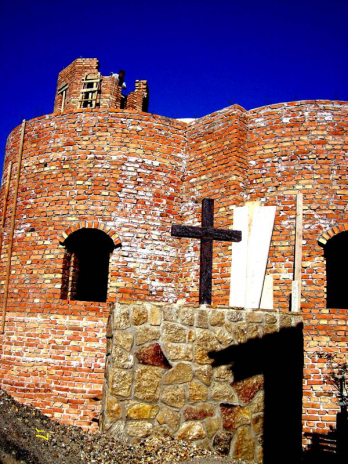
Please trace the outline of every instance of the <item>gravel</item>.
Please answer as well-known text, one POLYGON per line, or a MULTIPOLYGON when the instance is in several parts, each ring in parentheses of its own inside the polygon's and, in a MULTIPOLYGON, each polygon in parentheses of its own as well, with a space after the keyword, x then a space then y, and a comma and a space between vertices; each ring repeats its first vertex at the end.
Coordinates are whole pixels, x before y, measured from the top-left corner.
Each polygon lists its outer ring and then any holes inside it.
POLYGON ((143 440, 138 444, 132 445, 119 441, 114 437, 98 432, 91 434, 84 431, 78 427, 64 425, 50 419, 37 410, 23 405, 17 402, 5 392, 0 389, 0 464, 106 464, 141 464, 148 463, 155 464, 174 463, 181 462, 187 464, 191 463, 202 464, 233 463, 237 461, 222 457, 213 452, 195 447, 191 444, 166 437, 160 437, 143 440), (36 435, 46 436, 48 435, 48 440, 36 435))

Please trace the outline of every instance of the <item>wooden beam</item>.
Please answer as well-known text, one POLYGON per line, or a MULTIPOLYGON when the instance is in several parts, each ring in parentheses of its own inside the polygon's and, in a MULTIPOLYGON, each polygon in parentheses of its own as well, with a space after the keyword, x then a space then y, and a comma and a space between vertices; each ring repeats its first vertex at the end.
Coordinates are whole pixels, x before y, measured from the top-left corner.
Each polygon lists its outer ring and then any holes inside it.
POLYGON ((294 281, 292 289, 291 310, 295 312, 300 311, 301 305, 301 279, 302 257, 302 248, 303 226, 303 195, 301 192, 297 194, 296 203, 296 213, 295 236, 295 245, 294 268, 294 281))
POLYGON ((171 235, 181 237, 203 239, 209 239, 221 241, 228 241, 228 242, 241 240, 242 235, 240 231, 230 230, 217 229, 210 227, 202 227, 187 226, 173 225, 171 231, 171 235))

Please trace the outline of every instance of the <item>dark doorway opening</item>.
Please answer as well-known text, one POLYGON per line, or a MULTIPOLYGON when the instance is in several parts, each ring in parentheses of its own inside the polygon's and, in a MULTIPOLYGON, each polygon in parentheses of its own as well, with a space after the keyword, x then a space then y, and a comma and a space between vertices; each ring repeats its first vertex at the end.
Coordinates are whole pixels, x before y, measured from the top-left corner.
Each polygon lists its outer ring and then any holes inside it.
POLYGON ((115 246, 111 238, 104 232, 100 230, 84 228, 72 233, 65 241, 63 245, 66 247, 66 254, 63 265, 62 298, 76 300, 84 301, 105 302, 107 298, 109 266, 109 258, 115 246))
POLYGON ((347 287, 348 283, 348 273, 347 269, 348 255, 348 231, 344 231, 336 235, 329 240, 325 246, 326 269, 327 279, 327 307, 331 308, 348 309, 348 291, 347 287))

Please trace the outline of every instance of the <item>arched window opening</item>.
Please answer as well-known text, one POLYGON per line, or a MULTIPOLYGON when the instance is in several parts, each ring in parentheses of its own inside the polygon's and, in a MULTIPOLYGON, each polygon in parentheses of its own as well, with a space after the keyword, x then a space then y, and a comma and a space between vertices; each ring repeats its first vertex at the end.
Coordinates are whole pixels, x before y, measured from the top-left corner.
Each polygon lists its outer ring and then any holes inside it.
POLYGON ((96 229, 83 228, 72 233, 63 243, 66 249, 63 265, 61 295, 61 299, 67 299, 83 301, 105 302, 107 298, 109 266, 109 258, 115 246, 111 238, 103 231, 96 229))
POLYGON ((347 268, 348 258, 348 231, 344 231, 334 236, 328 240, 325 246, 326 269, 327 281, 327 307, 331 308, 348 309, 348 272, 347 268))

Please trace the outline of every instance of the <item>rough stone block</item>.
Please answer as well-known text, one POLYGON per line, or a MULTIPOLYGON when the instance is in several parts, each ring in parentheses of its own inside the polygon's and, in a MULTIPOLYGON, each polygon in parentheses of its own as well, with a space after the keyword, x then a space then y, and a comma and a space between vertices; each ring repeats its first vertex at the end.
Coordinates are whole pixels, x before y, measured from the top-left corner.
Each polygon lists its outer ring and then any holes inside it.
POLYGON ((154 401, 159 399, 160 389, 160 383, 162 376, 163 371, 160 367, 145 366, 138 366, 136 370, 135 377, 134 396, 139 399, 149 401, 154 401))
POLYGON ((185 387, 176 385, 177 386, 164 386, 162 392, 162 398, 161 398, 164 403, 175 408, 180 408, 185 404, 186 398, 185 387))
POLYGON ((196 421, 192 421, 194 422, 187 422, 182 425, 179 430, 177 436, 178 439, 188 441, 192 441, 201 439, 205 438, 206 434, 204 429, 201 423, 196 421))
POLYGON ((208 389, 206 386, 194 381, 189 383, 189 397, 190 401, 195 402, 199 402, 204 401, 207 399, 208 395, 208 389))
POLYGON ((136 341, 137 345, 141 345, 149 342, 150 341, 154 341, 159 340, 160 336, 160 329, 156 327, 151 327, 144 325, 135 328, 136 334, 136 341))
POLYGON ((154 326, 158 326, 161 324, 162 318, 162 309, 159 307, 155 306, 151 306, 149 310, 149 321, 150 325, 154 326))
POLYGON ((185 421, 198 420, 202 420, 208 417, 213 417, 214 415, 214 407, 212 404, 206 403, 202 403, 204 404, 194 405, 190 405, 185 408, 183 414, 185 421))
POLYGON ((136 351, 135 355, 140 363, 143 364, 160 367, 164 369, 170 369, 171 367, 160 346, 158 343, 156 343, 143 347, 136 351))
POLYGON ((221 423, 222 423, 221 419, 219 418, 208 417, 205 422, 206 422, 206 428, 207 434, 209 438, 212 438, 219 429, 221 427, 221 423))
POLYGON ((211 384, 213 369, 211 365, 206 365, 194 364, 195 377, 203 383, 208 386, 211 384))
POLYGON ((250 377, 244 380, 237 382, 232 383, 231 385, 235 391, 236 391, 241 402, 247 404, 251 402, 256 394, 263 388, 264 380, 262 375, 258 375, 256 376, 250 377))
POLYGON ((203 328, 208 328, 209 324, 208 314, 207 310, 203 309, 198 309, 196 313, 196 327, 203 328))
POLYGON ((250 424, 251 420, 251 413, 249 408, 230 404, 221 404, 220 408, 223 420, 223 427, 228 431, 232 432, 242 425, 250 424))
POLYGON ((181 326, 177 324, 168 322, 164 322, 162 326, 162 332, 163 340, 164 342, 185 343, 186 341, 186 336, 187 334, 185 329, 181 326))
POLYGON ((117 305, 115 310, 114 313, 114 328, 117 329, 125 329, 129 328, 131 324, 130 321, 130 313, 128 308, 121 307, 120 305, 117 305))
POLYGON ((146 323, 148 320, 148 313, 147 308, 141 305, 134 305, 133 308, 132 320, 133 324, 137 326, 146 323))
POLYGON ((230 446, 232 439, 232 434, 227 432, 223 432, 221 431, 217 433, 216 434, 213 441, 213 446, 215 450, 224 455, 228 455, 230 451, 230 446))
POLYGON ((182 307, 184 308, 180 308, 179 313, 180 318, 180 322, 184 325, 189 326, 193 326, 194 324, 195 308, 187 307, 182 307))
POLYGON ((116 420, 121 418, 122 414, 121 406, 117 398, 112 396, 113 395, 108 395, 105 407, 105 414, 108 420, 112 422, 116 420))
POLYGON ((235 459, 249 462, 254 460, 255 452, 255 443, 252 437, 250 427, 240 427, 237 431, 236 442, 235 440, 234 447, 232 457, 235 459))
POLYGON ((127 403, 125 408, 126 412, 126 417, 132 419, 151 419, 155 418, 158 412, 159 408, 157 405, 153 405, 145 403, 141 403, 132 401, 127 403))
POLYGON ((141 421, 129 421, 131 422, 127 422, 126 427, 127 434, 131 437, 140 438, 145 438, 151 435, 153 425, 151 422, 141 421))
POLYGON ((131 371, 117 368, 113 368, 111 376, 111 392, 112 394, 124 397, 129 397, 130 393, 131 393, 132 381, 133 376, 131 371))
POLYGON ((115 344, 120 346, 125 349, 125 350, 130 351, 132 347, 134 338, 132 333, 120 330, 116 330, 115 333, 114 338, 114 342, 115 344))
POLYGON ((204 329, 197 329, 196 334, 196 339, 194 345, 195 345, 194 352, 194 358, 196 363, 203 364, 211 364, 213 361, 208 355, 209 352, 217 351, 220 346, 215 335, 208 330, 204 329))
POLYGON ((192 367, 188 364, 183 363, 179 363, 174 367, 169 371, 169 372, 165 374, 164 379, 164 383, 167 384, 172 384, 183 383, 191 381, 193 377, 192 367))
POLYGON ((164 344, 164 348, 166 353, 167 353, 168 357, 171 361, 191 361, 192 359, 192 345, 190 344, 181 344, 171 343, 169 342, 164 344))
POLYGON ((212 326, 223 326, 225 322, 225 313, 224 311, 220 311, 216 309, 215 309, 211 311, 210 320, 211 327, 212 326))
POLYGON ((180 319, 178 317, 179 309, 178 307, 172 306, 169 305, 169 306, 164 307, 163 312, 163 319, 166 321, 172 322, 176 322, 180 319))
POLYGON ((125 369, 129 369, 134 365, 134 361, 133 357, 130 353, 119 346, 115 345, 113 349, 112 354, 114 362, 114 365, 120 368, 125 369))
POLYGON ((226 401, 233 402, 231 403, 236 403, 238 402, 238 398, 236 392, 231 388, 229 384, 225 382, 216 382, 214 381, 211 386, 210 390, 211 398, 215 400, 226 401))
POLYGON ((157 416, 157 420, 160 425, 167 424, 171 429, 174 433, 177 430, 180 424, 180 413, 173 410, 167 407, 163 407, 160 411, 157 416))

